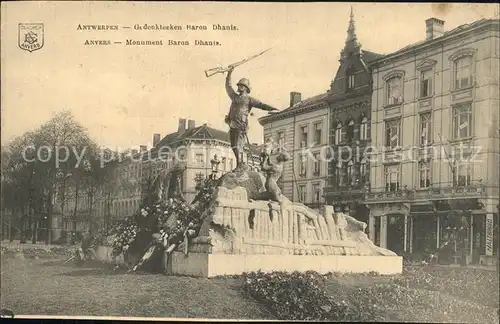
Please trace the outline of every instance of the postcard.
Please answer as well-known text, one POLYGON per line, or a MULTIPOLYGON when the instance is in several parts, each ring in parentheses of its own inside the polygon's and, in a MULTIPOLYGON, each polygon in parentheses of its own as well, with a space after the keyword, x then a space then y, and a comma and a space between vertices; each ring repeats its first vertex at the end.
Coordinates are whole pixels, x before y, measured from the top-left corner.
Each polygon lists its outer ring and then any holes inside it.
POLYGON ((94 1, 22 1, 1 3, 1 278, 0 316, 4 318, 187 320, 267 320, 439 322, 498 323, 500 109, 499 105, 500 27, 498 5, 483 3, 172 2, 94 1))

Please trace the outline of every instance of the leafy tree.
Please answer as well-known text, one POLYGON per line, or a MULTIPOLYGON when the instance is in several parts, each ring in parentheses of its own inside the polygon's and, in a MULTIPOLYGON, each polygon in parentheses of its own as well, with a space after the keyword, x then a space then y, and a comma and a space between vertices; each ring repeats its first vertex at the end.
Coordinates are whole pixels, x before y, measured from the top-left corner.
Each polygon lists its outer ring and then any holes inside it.
MULTIPOLYGON (((47 233, 45 238, 47 243, 52 243, 52 220, 54 209, 54 203, 57 199, 63 212, 67 199, 75 198, 75 206, 78 205, 79 190, 86 190, 85 179, 89 172, 88 161, 94 161, 97 150, 97 146, 90 138, 85 128, 77 122, 69 111, 64 111, 57 114, 51 119, 32 132, 23 134, 2 148, 2 198, 5 207, 11 210, 23 229, 24 215, 31 215, 33 226, 33 240, 36 241, 36 227, 45 221, 47 233), (34 216, 43 215, 43 219, 34 216)), ((90 169, 96 171, 95 167, 90 169)))
MULTIPOLYGON (((34 133, 26 133, 16 138, 7 145, 2 147, 1 175, 2 191, 2 207, 5 215, 8 209, 9 213, 8 223, 10 234, 12 227, 16 228, 19 232, 21 237, 21 242, 24 242, 24 224, 27 216, 32 219, 34 209, 39 208, 35 205, 39 202, 36 198, 39 193, 36 191, 36 171, 33 164, 30 164, 27 160, 33 158, 33 154, 26 153, 24 149, 32 143, 35 135, 34 133)), ((12 234, 10 239, 13 239, 12 234)))

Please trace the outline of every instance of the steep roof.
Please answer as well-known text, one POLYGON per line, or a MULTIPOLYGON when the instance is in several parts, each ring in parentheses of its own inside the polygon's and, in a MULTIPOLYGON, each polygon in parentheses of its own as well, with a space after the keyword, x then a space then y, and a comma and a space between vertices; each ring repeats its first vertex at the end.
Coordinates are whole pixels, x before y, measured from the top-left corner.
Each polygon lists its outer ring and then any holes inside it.
MULTIPOLYGON (((179 142, 183 140, 200 140, 205 139, 216 140, 230 144, 229 133, 227 132, 210 127, 206 124, 200 126, 180 132, 175 132, 167 135, 153 148, 147 152, 143 152, 142 157, 143 161, 150 158, 153 159, 158 157, 158 153, 161 148, 170 146, 179 142)), ((250 144, 250 149, 252 153, 258 155, 260 152, 260 146, 254 143, 250 144)))
POLYGON ((366 63, 372 62, 373 61, 385 55, 383 54, 381 54, 370 51, 364 50, 362 50, 363 55, 362 58, 366 63))
POLYGON ((210 127, 206 124, 200 126, 184 130, 186 131, 172 133, 165 136, 155 147, 160 147, 169 145, 182 140, 189 139, 213 139, 218 140, 229 143, 229 137, 228 132, 226 132, 210 127))
MULTIPOLYGON (((301 101, 292 106, 285 109, 279 112, 259 118, 259 123, 263 125, 270 121, 294 114, 304 110, 308 108, 312 108, 322 103, 326 104, 333 100, 337 100, 346 96, 345 91, 340 95, 328 90, 327 92, 316 95, 301 101)), ((369 72, 368 68, 365 66, 372 61, 384 56, 381 54, 366 50, 361 50, 361 45, 357 40, 353 9, 351 7, 349 23, 345 45, 342 51, 342 56, 346 52, 362 53, 362 61, 363 69, 369 72)), ((342 63, 339 67, 339 71, 342 65, 342 63)))

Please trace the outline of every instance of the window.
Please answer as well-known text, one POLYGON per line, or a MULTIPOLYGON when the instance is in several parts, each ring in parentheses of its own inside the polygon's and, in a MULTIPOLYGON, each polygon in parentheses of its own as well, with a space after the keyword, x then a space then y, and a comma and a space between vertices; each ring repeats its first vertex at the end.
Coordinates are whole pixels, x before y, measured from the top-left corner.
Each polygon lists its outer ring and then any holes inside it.
POLYGON ((399 191, 399 165, 392 165, 390 166, 386 166, 385 169, 385 184, 386 182, 385 190, 389 192, 399 191))
POLYGON ((227 159, 229 160, 229 170, 233 170, 233 159, 231 158, 227 159))
POLYGON ((278 146, 277 150, 278 152, 282 152, 284 148, 285 144, 284 137, 284 132, 282 131, 277 133, 277 140, 278 146))
POLYGON ((300 141, 300 147, 307 147, 308 141, 308 137, 307 126, 304 126, 300 127, 300 132, 301 136, 300 141))
POLYGON ((336 168, 335 173, 336 174, 337 186, 343 186, 344 181, 343 176, 344 172, 343 171, 342 164, 340 161, 336 164, 336 168))
POLYGON ((400 145, 400 119, 396 120, 386 121, 386 125, 385 129, 386 133, 386 146, 392 149, 400 145))
POLYGON ((298 186, 299 202, 305 203, 307 194, 306 191, 306 185, 300 185, 298 186))
POLYGON ((471 167, 471 163, 472 162, 467 159, 463 159, 462 161, 457 161, 455 168, 454 184, 457 186, 469 186, 471 183, 471 178, 472 172, 471 167))
POLYGON ((347 164, 346 171, 346 179, 345 183, 348 184, 352 184, 354 181, 354 169, 353 167, 354 165, 351 159, 347 164))
POLYGON ((420 98, 423 98, 428 97, 432 95, 432 83, 433 71, 431 70, 423 70, 425 71, 421 71, 420 88, 420 98))
POLYGON ((367 117, 363 117, 363 118, 360 125, 360 132, 359 137, 360 135, 360 140, 366 140, 368 136, 367 135, 367 127, 368 121, 367 117))
POLYGON ((321 194, 320 184, 313 184, 313 201, 314 203, 318 203, 320 202, 320 198, 321 194))
POLYGON ((430 166, 430 162, 426 161, 423 161, 419 163, 419 180, 420 178, 419 184, 419 188, 429 188, 431 184, 431 176, 430 172, 431 172, 430 166))
POLYGON ((320 153, 315 153, 313 154, 314 160, 314 171, 313 175, 316 176, 320 176, 320 153))
POLYGON ((366 182, 367 178, 367 173, 366 160, 364 157, 359 164, 359 179, 362 183, 366 182))
POLYGON ((353 72, 349 72, 349 74, 347 76, 347 89, 353 89, 355 86, 355 77, 353 72))
POLYGON ((422 146, 426 146, 430 144, 431 140, 431 129, 432 131, 431 124, 431 113, 425 113, 420 115, 420 143, 422 146))
POLYGON ((353 140, 354 138, 354 131, 355 127, 354 120, 350 120, 348 123, 347 130, 347 136, 349 140, 353 140))
POLYGON ((299 176, 305 178, 307 175, 307 155, 304 154, 300 156, 300 167, 299 176))
POLYGON ((347 69, 346 70, 346 89, 347 91, 354 88, 355 86, 354 68, 353 65, 349 65, 347 69))
POLYGON ((459 58, 454 61, 454 71, 455 89, 461 89, 472 86, 472 56, 464 56, 459 58))
POLYGON ((195 158, 195 162, 198 164, 203 164, 204 162, 204 158, 203 154, 196 154, 195 158))
POLYGON ((399 76, 395 76, 387 80, 387 104, 391 105, 398 104, 402 103, 403 99, 402 94, 402 78, 399 76))
POLYGON ((463 104, 453 107, 453 118, 452 123, 453 123, 452 127, 453 133, 452 135, 453 139, 461 139, 466 138, 472 136, 472 108, 471 103, 466 103, 468 104, 463 104))
POLYGON ((320 122, 314 124, 314 144, 317 145, 321 144, 322 140, 322 123, 320 122))
POLYGON ((337 125, 335 132, 335 144, 337 145, 341 143, 342 141, 342 123, 339 122, 337 125))

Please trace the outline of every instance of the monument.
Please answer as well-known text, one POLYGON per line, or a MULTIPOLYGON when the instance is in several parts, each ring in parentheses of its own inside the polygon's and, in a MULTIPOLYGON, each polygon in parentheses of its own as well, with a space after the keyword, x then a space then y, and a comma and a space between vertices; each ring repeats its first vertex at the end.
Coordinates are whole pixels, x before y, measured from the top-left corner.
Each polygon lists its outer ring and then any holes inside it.
POLYGON ((249 145, 247 136, 249 111, 255 107, 271 112, 278 110, 249 96, 251 89, 248 79, 241 79, 238 83, 238 94, 232 89, 230 76, 235 66, 226 68, 226 89, 231 100, 231 106, 225 120, 230 129, 230 141, 238 164, 235 169, 218 179, 210 178, 207 187, 201 186, 198 195, 188 203, 180 191, 179 180, 186 167, 179 163, 171 169, 158 175, 134 219, 128 219, 115 234, 113 248, 101 247, 103 259, 125 264, 131 271, 158 268, 158 255, 164 271, 168 274, 210 277, 221 275, 236 275, 252 271, 302 271, 313 270, 320 273, 339 272, 377 272, 381 274, 396 274, 402 272, 402 258, 389 250, 376 246, 365 234, 366 224, 344 213, 335 213, 333 207, 326 205, 318 213, 301 203, 293 202, 283 195, 278 185, 284 166, 291 158, 287 153, 281 152, 274 157, 270 143, 266 143, 261 153, 261 173, 250 169, 243 163, 242 154, 245 143, 249 145))
POLYGON ((366 224, 342 213, 334 213, 333 206, 324 206, 319 213, 300 203, 292 202, 283 195, 277 183, 283 170, 283 166, 290 158, 285 152, 277 155, 275 163, 271 162, 271 151, 266 147, 261 154, 261 169, 266 176, 244 167, 241 158, 242 147, 247 139, 248 123, 248 113, 253 106, 272 112, 278 110, 248 96, 250 89, 248 79, 241 79, 238 83, 239 95, 231 89, 230 77, 234 67, 227 68, 226 89, 232 102, 226 121, 230 128, 230 140, 238 165, 235 170, 222 176, 218 181, 197 236, 185 241, 167 257, 166 272, 170 274, 210 277, 221 275, 235 275, 251 271, 302 271, 313 270, 321 273, 336 272, 365 272, 374 271, 383 274, 402 273, 402 258, 391 251, 376 246, 365 234, 366 224))

